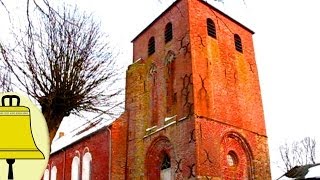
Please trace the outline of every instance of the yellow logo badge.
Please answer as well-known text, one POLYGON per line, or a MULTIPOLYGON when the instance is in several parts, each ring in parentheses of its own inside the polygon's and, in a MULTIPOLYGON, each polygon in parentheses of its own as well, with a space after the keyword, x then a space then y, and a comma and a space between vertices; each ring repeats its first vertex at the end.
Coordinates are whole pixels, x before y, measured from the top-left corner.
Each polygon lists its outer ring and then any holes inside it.
POLYGON ((49 157, 49 137, 47 125, 45 120, 39 109, 26 97, 12 93, 7 93, 5 94, 0 94, 1 103, 0 110, 0 179, 7 179, 24 180, 37 180, 41 178, 47 164, 49 157))

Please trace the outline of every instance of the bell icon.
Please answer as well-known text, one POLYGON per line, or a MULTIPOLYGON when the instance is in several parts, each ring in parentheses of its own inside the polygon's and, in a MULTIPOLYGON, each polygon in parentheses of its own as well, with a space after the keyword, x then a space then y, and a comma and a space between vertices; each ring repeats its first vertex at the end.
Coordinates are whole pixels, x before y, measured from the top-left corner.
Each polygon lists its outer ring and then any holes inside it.
POLYGON ((0 106, 0 159, 6 159, 9 166, 8 179, 13 179, 13 168, 12 166, 17 159, 43 159, 45 158, 44 154, 40 151, 35 142, 33 136, 31 129, 31 123, 30 112, 29 108, 24 106, 20 106, 20 100, 19 96, 15 95, 4 95, 1 100, 2 106, 0 106))

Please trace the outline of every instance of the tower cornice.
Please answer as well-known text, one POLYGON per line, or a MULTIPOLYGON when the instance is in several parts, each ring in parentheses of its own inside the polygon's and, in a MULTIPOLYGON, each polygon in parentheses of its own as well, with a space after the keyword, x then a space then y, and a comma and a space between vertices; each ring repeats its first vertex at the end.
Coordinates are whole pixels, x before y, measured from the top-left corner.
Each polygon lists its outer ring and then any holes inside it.
MULTIPOLYGON (((238 21, 234 19, 225 13, 213 6, 207 2, 203 0, 190 0, 193 1, 198 1, 212 9, 216 12, 220 14, 243 28, 253 34, 254 34, 254 31, 249 28, 238 21)), ((177 0, 173 3, 164 11, 155 19, 147 26, 134 38, 133 38, 131 42, 133 42, 137 39, 146 31, 151 27, 153 26, 155 22, 156 22, 160 19, 168 12, 174 7, 181 1, 184 1, 182 0, 177 0)))

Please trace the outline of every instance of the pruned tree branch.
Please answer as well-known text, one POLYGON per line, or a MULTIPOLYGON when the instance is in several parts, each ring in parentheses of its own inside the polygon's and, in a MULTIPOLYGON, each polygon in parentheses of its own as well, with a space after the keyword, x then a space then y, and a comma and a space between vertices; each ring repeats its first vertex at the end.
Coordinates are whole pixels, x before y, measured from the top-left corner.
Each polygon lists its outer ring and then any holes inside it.
POLYGON ((123 103, 117 99, 123 90, 114 86, 119 79, 120 72, 115 60, 115 56, 106 36, 100 29, 100 24, 94 21, 93 17, 82 12, 76 7, 71 9, 64 6, 60 10, 52 7, 47 0, 42 1, 44 5, 41 6, 34 0, 32 6, 30 0, 27 0, 27 11, 26 9, 27 22, 26 26, 18 32, 13 33, 15 42, 13 46, 8 44, 0 46, 1 54, 5 65, 10 71, 15 80, 19 83, 20 87, 34 99, 37 100, 41 107, 49 128, 51 141, 64 116, 65 117, 72 113, 78 115, 83 111, 96 113, 99 117, 101 113, 114 117, 120 113, 114 110, 123 103))
POLYGON ((12 91, 12 87, 10 74, 7 68, 0 63, 0 92, 8 92, 12 91))

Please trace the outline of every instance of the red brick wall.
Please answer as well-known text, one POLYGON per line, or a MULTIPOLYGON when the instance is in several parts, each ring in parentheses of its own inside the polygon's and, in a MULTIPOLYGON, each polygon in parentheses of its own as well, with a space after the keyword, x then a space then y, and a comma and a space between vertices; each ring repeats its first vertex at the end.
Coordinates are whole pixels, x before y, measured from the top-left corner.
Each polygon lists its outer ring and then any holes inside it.
POLYGON ((196 120, 197 160, 197 175, 203 177, 221 177, 224 179, 234 178, 239 179, 247 178, 260 179, 271 179, 270 175, 269 158, 266 133, 258 75, 254 54, 252 38, 252 31, 246 28, 232 20, 202 1, 194 0, 189 0, 189 9, 190 31, 192 61, 194 96, 194 109, 196 120), (235 167, 229 167, 226 163, 226 157, 229 151, 234 151, 237 155, 240 163, 235 167), (208 36, 206 22, 207 18, 211 18, 215 24, 217 36, 216 39, 208 36), (241 38, 243 50, 242 54, 235 49, 234 34, 238 34, 241 38), (224 139, 224 135, 232 132, 237 135, 224 139))
POLYGON ((258 75, 254 54, 252 38, 252 33, 233 22, 229 19, 215 11, 211 8, 196 0, 192 0, 190 4, 190 29, 193 72, 193 80, 195 92, 195 113, 199 115, 205 114, 207 117, 218 119, 226 123, 232 124, 238 127, 256 132, 262 135, 266 135, 261 98, 258 75), (207 35, 206 22, 206 18, 211 18, 215 23, 217 31, 217 39, 212 38, 207 35), (234 43, 234 34, 238 34, 242 41, 243 53, 236 51, 234 43))
POLYGON ((120 180, 125 178, 126 156, 127 150, 127 121, 127 113, 123 113, 117 120, 113 122, 111 127, 112 135, 112 161, 111 165, 112 173, 111 179, 120 180))
POLYGON ((255 62, 254 51, 252 39, 252 31, 211 7, 202 1, 194 0, 181 0, 176 2, 160 16, 137 37, 133 40, 134 50, 133 57, 135 62, 129 68, 127 72, 126 101, 126 110, 128 114, 128 130, 127 179, 159 179, 161 159, 164 153, 168 154, 171 159, 173 175, 177 179, 197 178, 240 179, 246 178, 255 179, 270 179, 269 155, 257 69, 255 62), (209 38, 207 34, 206 19, 211 18, 216 25, 217 39, 209 38), (169 21, 173 26, 173 40, 165 45, 164 38, 164 28, 169 21), (243 53, 236 52, 234 42, 234 34, 238 34, 242 39, 243 53), (229 166, 226 160, 229 152, 235 152, 238 166, 229 166), (155 38, 156 52, 148 57, 148 42, 151 37, 155 38), (171 125, 165 122, 164 118, 176 115, 171 125), (171 62, 167 63, 169 51, 174 55, 175 59, 171 62), (149 131, 145 130, 152 127, 149 131))
POLYGON ((128 115, 129 128, 128 151, 127 157, 128 163, 127 175, 128 179, 159 179, 159 167, 162 161, 161 157, 166 153, 170 156, 173 174, 176 179, 184 179, 195 176, 192 171, 195 167, 195 144, 193 138, 194 134, 194 123, 192 115, 193 101, 190 47, 187 6, 187 1, 178 1, 157 20, 139 36, 133 42, 134 59, 135 63, 128 68, 127 75, 126 98, 126 111, 128 115), (173 38, 170 42, 166 43, 164 37, 165 27, 170 21, 173 26, 173 38), (156 52, 148 57, 148 41, 152 36, 155 37, 156 52), (171 125, 164 121, 168 117, 174 117, 171 121, 171 125), (155 126, 150 132, 146 132, 146 129, 155 126), (135 61, 140 58, 143 58, 138 62, 135 61))
POLYGON ((82 164, 82 157, 86 152, 90 152, 92 157, 91 175, 91 179, 95 180, 108 179, 109 171, 109 133, 105 128, 97 132, 63 149, 50 155, 49 164, 48 162, 48 167, 50 171, 53 166, 57 167, 57 180, 64 179, 71 179, 71 167, 73 158, 77 155, 80 159, 80 176, 81 178, 82 164))

